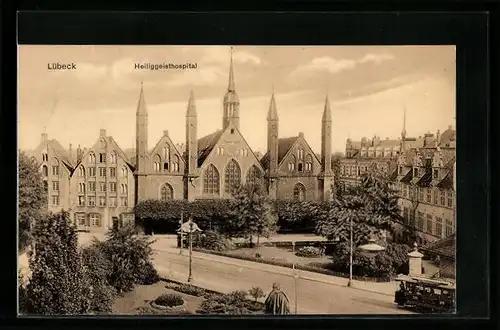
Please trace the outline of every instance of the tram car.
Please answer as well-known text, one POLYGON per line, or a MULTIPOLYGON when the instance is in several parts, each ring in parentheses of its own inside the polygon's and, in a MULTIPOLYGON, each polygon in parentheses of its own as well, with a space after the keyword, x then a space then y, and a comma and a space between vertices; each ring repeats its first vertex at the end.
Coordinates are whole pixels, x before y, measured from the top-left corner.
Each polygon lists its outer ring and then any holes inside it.
POLYGON ((395 302, 399 307, 415 309, 416 311, 436 313, 454 313, 455 309, 455 293, 456 289, 454 283, 426 278, 413 276, 400 276, 395 280, 399 282, 399 289, 395 293, 395 302))

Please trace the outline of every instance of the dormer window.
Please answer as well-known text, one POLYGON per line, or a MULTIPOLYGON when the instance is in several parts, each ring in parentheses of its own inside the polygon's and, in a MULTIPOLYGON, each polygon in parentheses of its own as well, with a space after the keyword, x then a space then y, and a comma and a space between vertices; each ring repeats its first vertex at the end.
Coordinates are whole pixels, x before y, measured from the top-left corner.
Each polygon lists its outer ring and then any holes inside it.
POLYGON ((413 171, 413 176, 416 177, 418 176, 418 168, 414 168, 413 171))
POLYGON ((433 179, 437 179, 438 177, 439 172, 438 169, 434 169, 433 172, 433 179))

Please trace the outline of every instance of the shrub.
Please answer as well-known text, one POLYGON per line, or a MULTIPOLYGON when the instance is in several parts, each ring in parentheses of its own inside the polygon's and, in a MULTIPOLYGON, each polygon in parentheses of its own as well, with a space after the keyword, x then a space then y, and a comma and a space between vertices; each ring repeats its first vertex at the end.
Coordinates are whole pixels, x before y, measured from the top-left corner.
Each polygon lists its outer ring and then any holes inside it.
POLYGON ((183 299, 180 295, 176 294, 169 293, 165 293, 155 299, 155 303, 159 305, 169 307, 173 307, 180 306, 184 304, 184 300, 183 299))
POLYGON ((209 296, 204 300, 200 306, 199 313, 204 314, 251 314, 253 310, 259 310, 259 306, 261 311, 263 308, 261 305, 257 306, 250 301, 246 299, 246 291, 236 291, 229 294, 214 294, 209 296))
POLYGON ((263 288, 257 287, 251 287, 253 288, 248 291, 249 295, 253 297, 255 300, 256 301, 260 298, 264 297, 265 295, 262 289, 263 288))
POLYGON ((29 266, 32 274, 26 287, 25 304, 27 313, 47 315, 85 314, 91 311, 93 295, 93 290, 86 272, 83 266, 82 260, 78 247, 76 228, 70 224, 69 215, 66 211, 38 219, 33 234, 35 246, 34 253, 29 254, 29 266))
POLYGON ((112 228, 107 234, 107 238, 101 245, 104 253, 108 256, 111 262, 111 273, 108 278, 111 285, 119 292, 126 292, 132 290, 135 284, 150 283, 154 281, 159 277, 152 263, 152 258, 153 252, 150 245, 153 243, 148 237, 135 235, 135 229, 132 225, 128 225, 121 228, 112 228))
POLYGON ((96 240, 90 245, 82 249, 82 260, 87 272, 87 276, 89 277, 90 285, 93 293, 93 297, 91 301, 91 311, 96 312, 111 312, 113 300, 116 295, 116 290, 109 284, 108 279, 111 274, 111 263, 107 257, 104 254, 101 247, 101 243, 96 240))
POLYGON ((223 235, 214 231, 205 231, 202 235, 198 235, 194 236, 193 243, 193 247, 201 248, 203 249, 215 251, 226 251, 232 249, 233 247, 231 240, 227 238, 223 235))
POLYGON ((312 246, 309 246, 305 247, 299 248, 297 252, 296 253, 297 256, 302 257, 310 258, 319 257, 323 255, 323 250, 320 248, 312 246))
POLYGON ((178 285, 175 289, 176 291, 184 293, 190 295, 198 297, 207 295, 206 294, 206 291, 203 289, 193 285, 189 284, 180 284, 182 285, 178 285))

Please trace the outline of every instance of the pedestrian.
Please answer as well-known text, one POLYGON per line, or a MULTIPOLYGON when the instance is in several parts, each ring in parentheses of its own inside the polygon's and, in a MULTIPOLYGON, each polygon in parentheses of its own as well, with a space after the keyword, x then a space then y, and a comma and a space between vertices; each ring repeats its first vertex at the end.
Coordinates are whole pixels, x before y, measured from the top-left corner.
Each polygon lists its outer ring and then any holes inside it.
POLYGON ((285 315, 290 313, 289 300, 285 293, 281 291, 280 287, 278 283, 274 283, 272 291, 269 294, 265 302, 265 313, 268 314, 281 315, 285 315))

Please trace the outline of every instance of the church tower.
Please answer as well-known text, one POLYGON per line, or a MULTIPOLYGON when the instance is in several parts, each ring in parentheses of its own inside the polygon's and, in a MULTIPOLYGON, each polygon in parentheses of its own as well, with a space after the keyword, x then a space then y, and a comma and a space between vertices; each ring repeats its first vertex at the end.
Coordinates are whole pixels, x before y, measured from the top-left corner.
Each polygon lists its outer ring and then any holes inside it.
POLYGON ((231 47, 231 54, 229 74, 229 79, 228 88, 226 93, 224 97, 223 106, 223 122, 222 129, 225 130, 231 122, 238 129, 240 128, 239 123, 240 123, 239 110, 239 99, 235 89, 234 71, 233 66, 232 51, 231 47))
POLYGON ((147 189, 146 178, 148 170, 149 161, 148 148, 148 116, 142 82, 136 114, 136 186, 136 192, 135 196, 136 202, 146 199, 146 193, 147 189))
POLYGON ((197 115, 194 95, 193 91, 190 92, 186 115, 186 141, 185 164, 186 162, 184 180, 185 190, 184 188, 185 195, 185 199, 192 200, 194 199, 195 191, 194 180, 197 176, 198 158, 197 122, 197 115))
POLYGON ((401 148, 400 146, 401 152, 405 151, 406 145, 406 107, 404 108, 403 121, 403 127, 401 133, 401 148))
POLYGON ((277 190, 278 168, 278 126, 279 122, 276 104, 274 94, 273 92, 270 103, 267 119, 268 124, 267 141, 267 146, 269 158, 269 163, 267 176, 268 182, 268 189, 270 198, 275 199, 277 198, 277 190))
POLYGON ((327 201, 331 199, 332 191, 332 186, 334 182, 334 177, 332 167, 332 145, 332 122, 330 105, 328 95, 326 95, 324 110, 322 118, 321 133, 321 163, 320 186, 320 195, 323 201, 327 201))

